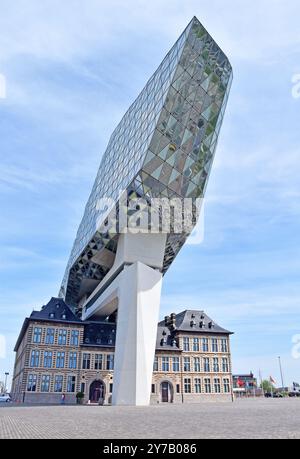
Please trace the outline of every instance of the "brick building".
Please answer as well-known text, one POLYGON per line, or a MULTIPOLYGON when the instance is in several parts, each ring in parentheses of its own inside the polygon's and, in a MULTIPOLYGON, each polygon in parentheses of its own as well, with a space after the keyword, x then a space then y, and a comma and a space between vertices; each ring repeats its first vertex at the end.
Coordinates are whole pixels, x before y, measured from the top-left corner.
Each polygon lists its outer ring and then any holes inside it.
MULTIPOLYGON (((66 403, 76 403, 76 393, 84 392, 84 402, 98 403, 102 398, 106 404, 110 403, 113 389, 114 357, 114 350, 116 331, 116 316, 111 316, 102 321, 83 321, 75 315, 62 299, 52 298, 48 304, 39 311, 35 311, 25 320, 15 347, 16 357, 12 389, 12 396, 14 401, 29 403, 59 403, 64 393, 66 403)), ((153 369, 151 403, 191 403, 203 400, 230 400, 232 396, 232 382, 230 344, 230 332, 217 325, 202 311, 186 310, 178 314, 172 314, 158 324, 156 349, 153 369)))

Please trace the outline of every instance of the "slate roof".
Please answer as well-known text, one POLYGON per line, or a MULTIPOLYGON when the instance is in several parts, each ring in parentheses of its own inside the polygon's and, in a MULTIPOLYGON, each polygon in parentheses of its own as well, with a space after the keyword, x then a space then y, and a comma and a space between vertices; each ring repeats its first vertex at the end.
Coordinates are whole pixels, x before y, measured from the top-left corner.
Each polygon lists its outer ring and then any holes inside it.
MULTIPOLYGON (((233 334, 232 332, 221 327, 210 318, 204 311, 190 310, 186 310, 182 312, 175 315, 175 323, 176 331, 189 332, 193 333, 196 332, 201 332, 204 334, 233 334)), ((161 327, 165 326, 165 319, 164 321, 159 322, 158 326, 161 327)))
MULTIPOLYGON (((84 335, 83 346, 115 347, 116 325, 114 322, 101 321, 83 321, 75 315, 70 307, 65 303, 63 299, 52 297, 50 301, 39 311, 33 311, 29 318, 26 318, 24 322, 14 350, 17 350, 27 329, 29 322, 34 320, 41 321, 81 325, 84 327, 84 335)), ((158 323, 157 333, 156 348, 158 350, 180 351, 177 344, 176 335, 180 332, 189 333, 218 334, 228 335, 233 333, 213 322, 211 318, 203 311, 187 310, 180 313, 168 316, 168 320, 173 317, 172 325, 166 324, 165 320, 158 323)))
POLYGON ((84 337, 83 346, 90 346, 113 347, 115 346, 116 330, 116 324, 111 322, 84 322, 84 337))
POLYGON ((171 333, 168 327, 159 325, 162 323, 159 323, 157 333, 156 348, 157 350, 161 350, 180 351, 179 347, 177 346, 176 339, 174 342, 174 337, 171 333))
POLYGON ((48 321, 50 319, 51 321, 64 322, 64 321, 74 323, 83 323, 82 320, 77 317, 73 312, 69 306, 65 303, 63 299, 59 298, 52 297, 48 304, 44 305, 40 311, 33 311, 29 319, 38 320, 44 320, 48 321))

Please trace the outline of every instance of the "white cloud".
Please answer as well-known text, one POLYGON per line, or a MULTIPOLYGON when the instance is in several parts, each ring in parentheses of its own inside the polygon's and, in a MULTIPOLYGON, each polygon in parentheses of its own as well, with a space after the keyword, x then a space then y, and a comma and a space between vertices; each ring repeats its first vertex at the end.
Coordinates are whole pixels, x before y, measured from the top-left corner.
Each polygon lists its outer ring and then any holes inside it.
POLYGON ((232 0, 225 3, 218 0, 203 0, 200 5, 197 0, 191 0, 184 2, 177 0, 162 1, 131 0, 124 2, 120 0, 113 0, 107 3, 102 0, 90 0, 84 3, 77 0, 63 2, 56 0, 44 0, 42 4, 37 0, 19 0, 16 4, 6 0, 2 0, 1 5, 0 27, 2 32, 0 44, 3 56, 8 59, 13 55, 28 53, 39 58, 43 57, 67 61, 89 54, 93 49, 108 46, 122 46, 122 42, 135 35, 142 34, 153 41, 157 35, 173 42, 178 35, 178 30, 182 30, 193 15, 197 16, 231 55, 239 59, 266 59, 284 52, 288 46, 299 50, 300 39, 298 24, 299 8, 297 0, 262 0, 253 9, 253 2, 249 0, 240 1, 232 0))
POLYGON ((4 335, 0 335, 0 359, 2 359, 6 358, 6 340, 4 335))
POLYGON ((6 79, 4 75, 0 74, 0 99, 5 99, 6 97, 6 79))

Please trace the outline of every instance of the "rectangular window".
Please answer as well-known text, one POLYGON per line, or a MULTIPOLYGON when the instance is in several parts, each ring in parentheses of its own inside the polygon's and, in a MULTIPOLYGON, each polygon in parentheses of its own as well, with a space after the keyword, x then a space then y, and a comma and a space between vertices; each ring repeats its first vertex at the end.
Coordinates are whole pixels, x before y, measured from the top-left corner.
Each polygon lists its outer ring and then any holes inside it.
POLYGON ((204 358, 204 372, 210 372, 210 362, 209 358, 204 358))
POLYGON ((103 362, 103 358, 102 354, 96 354, 95 357, 94 369, 97 370, 102 370, 103 362))
POLYGON ((207 393, 211 393, 211 380, 209 378, 205 378, 204 380, 205 392, 207 393))
POLYGON ((111 394, 113 391, 113 383, 110 383, 109 386, 109 390, 111 394))
POLYGON ((155 388, 155 384, 152 384, 151 389, 152 394, 155 394, 156 392, 155 388))
POLYGON ((70 345, 73 346, 78 346, 79 344, 79 331, 77 330, 72 330, 71 333, 70 345))
POLYGON ((219 378, 215 378, 214 381, 214 389, 215 393, 220 393, 221 391, 221 387, 220 380, 219 378))
POLYGON ((46 334, 46 339, 45 343, 48 344, 53 345, 54 343, 55 329, 52 328, 48 328, 46 334))
POLYGON ((227 373, 229 372, 229 368, 228 359, 226 358, 222 358, 222 371, 227 373))
POLYGON ((65 352, 57 352, 56 361, 56 368, 64 368, 65 364, 65 352))
POLYGON ((194 385, 195 383, 195 393, 201 393, 201 379, 199 378, 195 378, 194 385))
POLYGON ((80 390, 84 395, 85 391, 85 383, 81 383, 81 388, 80 390))
POLYGON ((180 364, 179 357, 173 357, 172 360, 172 366, 173 372, 179 372, 180 370, 180 364))
POLYGON ((189 341, 189 337, 183 337, 183 350, 185 351, 189 351, 190 349, 189 341))
POLYGON ((52 368, 52 356, 53 356, 51 351, 45 351, 44 354, 44 367, 47 368, 52 368))
POLYGON ((201 371, 200 366, 200 359, 199 357, 195 357, 194 360, 194 372, 199 372, 201 371))
POLYGON ((157 373, 158 369, 158 357, 156 356, 155 355, 153 367, 153 371, 156 371, 157 373))
POLYGON ((49 392, 50 388, 50 375, 42 375, 41 384, 41 392, 49 392))
POLYGON ((60 329, 58 335, 58 345, 66 345, 67 339, 67 331, 68 330, 60 329))
POLYGON ((189 378, 185 378, 184 381, 184 392, 187 393, 191 393, 191 379, 189 378))
POLYGON ((37 344, 41 343, 42 333, 42 328, 36 327, 34 329, 33 342, 37 344))
POLYGON ((221 342, 221 351, 227 353, 228 351, 227 339, 222 339, 221 342))
POLYGON ((190 358, 188 357, 184 357, 184 371, 186 372, 190 372, 190 358))
POLYGON ((31 354, 30 365, 32 367, 38 367, 39 365, 40 352, 35 350, 33 350, 31 354))
POLYGON ((199 352, 199 338, 194 338, 193 341, 193 351, 195 352, 199 352))
POLYGON ((69 368, 72 369, 76 369, 77 367, 77 352, 70 352, 69 355, 69 368))
POLYGON ((213 371, 215 372, 219 372, 219 360, 218 358, 214 358, 213 361, 213 371))
POLYGON ((107 357, 107 370, 113 370, 114 368, 114 355, 112 354, 108 354, 107 357))
POLYGON ((162 357, 162 371, 165 372, 169 372, 169 357, 162 357))
POLYGON ((176 393, 178 393, 179 395, 180 391, 180 384, 176 384, 176 393))
POLYGON ((63 388, 63 376, 61 375, 56 375, 55 377, 54 392, 62 392, 63 388))
POLYGON ((90 363, 91 355, 87 353, 85 353, 83 354, 82 369, 90 369, 90 363))
POLYGON ((37 384, 37 375, 35 374, 29 374, 28 377, 27 391, 32 392, 36 392, 37 384))
POLYGON ((230 380, 226 378, 225 380, 224 378, 224 392, 226 393, 230 393, 230 380))
POLYGON ((202 341, 202 351, 204 352, 208 352, 209 348, 208 350, 208 338, 203 338, 202 341))
POLYGON ((74 393, 76 388, 76 377, 74 376, 68 376, 67 383, 67 392, 72 393, 74 393))
POLYGON ((212 341, 212 352, 218 352, 218 340, 215 338, 213 338, 212 341))

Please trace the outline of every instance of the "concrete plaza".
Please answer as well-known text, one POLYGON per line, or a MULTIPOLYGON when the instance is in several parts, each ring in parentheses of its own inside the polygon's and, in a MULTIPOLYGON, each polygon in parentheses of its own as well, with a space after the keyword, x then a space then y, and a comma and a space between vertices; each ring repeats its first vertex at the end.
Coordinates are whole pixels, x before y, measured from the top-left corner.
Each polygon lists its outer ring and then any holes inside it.
POLYGON ((133 439, 145 438, 160 439, 176 439, 185 438, 189 439, 210 438, 279 438, 300 439, 300 399, 247 399, 238 400, 233 403, 206 403, 190 405, 162 405, 146 407, 78 406, 14 406, 0 405, 0 439, 19 439, 74 438, 133 439))

